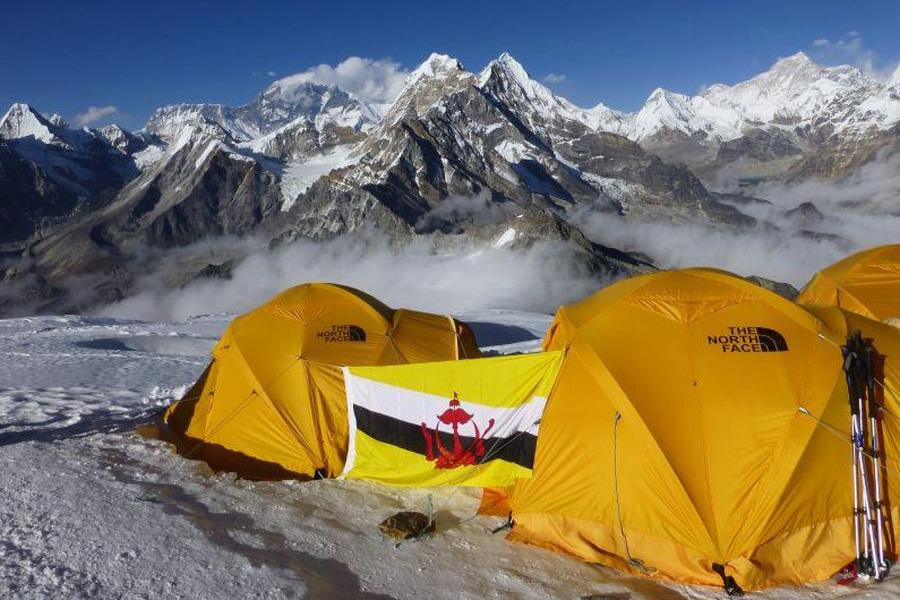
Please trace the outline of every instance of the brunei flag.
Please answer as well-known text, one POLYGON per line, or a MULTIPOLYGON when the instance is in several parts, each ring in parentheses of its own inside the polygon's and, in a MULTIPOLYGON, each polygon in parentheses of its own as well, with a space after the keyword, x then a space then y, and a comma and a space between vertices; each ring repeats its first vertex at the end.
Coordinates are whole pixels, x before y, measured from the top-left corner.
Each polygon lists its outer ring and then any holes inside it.
POLYGON ((394 366, 344 367, 349 422, 349 446, 343 477, 369 480, 397 486, 509 486, 517 479, 531 477, 541 417, 548 397, 558 374, 563 356, 561 351, 524 355, 394 366))

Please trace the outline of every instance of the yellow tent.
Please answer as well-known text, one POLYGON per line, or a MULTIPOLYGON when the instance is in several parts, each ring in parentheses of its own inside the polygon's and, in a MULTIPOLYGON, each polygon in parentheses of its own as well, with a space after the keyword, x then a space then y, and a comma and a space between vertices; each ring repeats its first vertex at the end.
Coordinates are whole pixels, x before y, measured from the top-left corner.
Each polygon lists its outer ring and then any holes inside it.
MULTIPOLYGON (((515 524, 509 538, 631 572, 698 584, 722 585, 718 564, 745 589, 828 578, 854 558, 848 400, 840 349, 848 324, 875 339, 875 349, 891 358, 883 373, 891 393, 897 393, 900 340, 895 329, 854 315, 845 322, 839 308, 818 317, 797 305, 736 276, 713 270, 691 269, 650 274, 625 280, 577 303, 560 308, 545 340, 545 350, 566 350, 563 367, 543 414, 532 479, 519 480, 508 497, 515 524)), ((897 417, 884 418, 888 457, 892 457, 891 498, 900 499, 897 417)), ((885 406, 900 416, 896 395, 885 395, 885 406)))
POLYGON ((470 328, 450 317, 402 309, 393 310, 363 292, 340 285, 313 283, 290 288, 261 306, 233 320, 212 352, 212 362, 185 397, 166 411, 163 420, 177 436, 181 450, 191 457, 204 459, 213 467, 256 478, 335 476, 342 471, 347 448, 347 409, 341 367, 400 364, 457 359, 480 356, 470 328))
POLYGON ((861 315, 881 321, 895 320, 900 319, 900 243, 872 248, 852 255, 830 266, 816 274, 797 297, 796 302, 806 305, 838 306, 861 315))

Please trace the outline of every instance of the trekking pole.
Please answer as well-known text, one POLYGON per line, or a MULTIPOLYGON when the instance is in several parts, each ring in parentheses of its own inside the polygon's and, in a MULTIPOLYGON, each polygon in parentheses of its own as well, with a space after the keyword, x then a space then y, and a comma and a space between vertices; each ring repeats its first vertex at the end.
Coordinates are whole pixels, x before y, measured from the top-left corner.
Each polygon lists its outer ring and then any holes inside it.
POLYGON ((878 553, 876 547, 875 520, 873 512, 873 503, 867 466, 865 405, 864 400, 865 392, 864 377, 864 367, 861 357, 863 353, 861 334, 857 331, 848 340, 851 350, 850 375, 852 382, 852 390, 851 397, 855 397, 855 412, 854 419, 855 435, 854 443, 858 464, 859 490, 862 501, 862 519, 864 556, 865 562, 863 569, 866 574, 878 578, 881 570, 878 561, 878 553))
MULTIPOLYGON (((863 521, 864 544, 866 551, 864 572, 868 575, 880 578, 880 567, 877 563, 875 524, 867 471, 866 466, 865 446, 860 445, 857 449, 857 454, 859 466, 860 488, 863 504, 863 509, 862 513, 863 521)), ((863 434, 858 430, 858 441, 862 441, 863 434)))
POLYGON ((861 546, 861 539, 858 473, 855 442, 856 428, 855 414, 856 404, 854 397, 851 366, 852 362, 852 356, 849 345, 841 347, 844 360, 843 367, 847 383, 851 416, 851 457, 853 488, 853 514, 856 567, 858 573, 863 566, 863 556, 861 546))
POLYGON ((884 569, 886 575, 887 565, 884 556, 884 544, 883 491, 881 485, 880 444, 877 415, 878 411, 875 393, 874 374, 874 349, 870 343, 865 343, 864 361, 866 392, 868 399, 868 406, 870 426, 870 440, 874 474, 875 500, 875 507, 877 523, 878 551, 877 558, 879 569, 884 569))

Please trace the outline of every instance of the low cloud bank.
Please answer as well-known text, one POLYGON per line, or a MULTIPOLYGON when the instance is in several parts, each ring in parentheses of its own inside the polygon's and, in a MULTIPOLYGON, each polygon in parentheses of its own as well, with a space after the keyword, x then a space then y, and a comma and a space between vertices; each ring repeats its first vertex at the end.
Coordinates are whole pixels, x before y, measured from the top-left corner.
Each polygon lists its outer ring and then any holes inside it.
POLYGON ((900 153, 883 156, 840 181, 809 180, 792 185, 770 184, 753 190, 753 194, 770 202, 742 203, 738 208, 759 220, 757 226, 741 232, 697 224, 678 225, 658 222, 636 223, 616 216, 588 211, 577 212, 574 219, 588 237, 627 251, 643 252, 662 268, 709 266, 729 270, 742 275, 757 275, 801 287, 820 269, 858 250, 877 245, 900 242, 900 153))
MULTIPOLYGON (((571 245, 560 242, 540 242, 525 251, 491 247, 488 241, 476 246, 463 235, 453 245, 453 254, 444 253, 433 235, 422 235, 401 249, 376 233, 359 232, 326 242, 300 241, 273 249, 253 238, 215 240, 168 253, 157 270, 139 280, 131 297, 100 311, 109 316, 170 321, 200 314, 247 311, 288 287, 309 281, 329 281, 361 288, 393 306, 443 312, 500 308, 551 313, 561 304, 579 299, 610 283, 590 273, 571 245), (229 279, 203 278, 172 291, 174 279, 208 264, 218 264, 229 257, 237 257, 229 279)), ((582 209, 569 217, 589 238, 610 246, 647 255, 659 267, 713 266, 744 275, 757 275, 801 287, 818 270, 861 248, 900 241, 900 154, 882 157, 840 182, 809 181, 793 185, 770 185, 753 191, 770 202, 740 203, 740 209, 758 219, 758 225, 742 231, 699 224, 676 225, 662 222, 635 222, 604 212, 582 209)), ((418 224, 426 229, 445 223, 493 224, 508 217, 511 207, 492 203, 485 195, 449 198, 418 224)))
POLYGON ((444 313, 492 308, 503 308, 552 313, 560 303, 570 302, 595 291, 607 283, 590 274, 570 248, 561 243, 540 242, 528 250, 515 252, 504 248, 474 249, 453 255, 439 254, 427 235, 400 250, 376 233, 344 237, 324 242, 299 241, 278 249, 254 252, 239 262, 233 270, 231 280, 201 278, 178 290, 167 289, 162 283, 168 276, 164 269, 139 281, 137 293, 131 297, 101 310, 102 315, 151 320, 176 320, 195 315, 245 311, 264 302, 285 288, 305 282, 324 281, 346 284, 367 291, 389 305, 444 313))

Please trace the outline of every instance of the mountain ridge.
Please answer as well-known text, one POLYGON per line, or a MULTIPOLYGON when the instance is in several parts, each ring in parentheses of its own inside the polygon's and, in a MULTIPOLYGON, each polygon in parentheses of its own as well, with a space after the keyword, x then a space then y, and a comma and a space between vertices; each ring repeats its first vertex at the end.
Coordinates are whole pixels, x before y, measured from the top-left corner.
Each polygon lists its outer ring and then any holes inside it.
MULTIPOLYGON (((578 107, 534 79, 506 52, 477 72, 468 72, 456 58, 434 53, 410 73, 390 107, 368 103, 339 88, 289 77, 275 81, 245 105, 181 104, 158 108, 144 128, 132 133, 112 124, 98 130, 69 128, 61 117, 43 115, 28 105, 14 105, 0 123, 0 179, 33 200, 0 206, 0 222, 11 222, 3 247, 22 254, 0 263, 8 285, 0 285, 0 312, 16 304, 4 291, 27 289, 26 297, 43 299, 39 310, 75 310, 127 296, 140 275, 173 249, 224 236, 255 236, 275 247, 299 239, 327 239, 375 228, 399 246, 419 236, 431 236, 437 251, 470 245, 514 249, 549 241, 564 246, 571 259, 602 278, 653 268, 642 256, 623 253, 583 234, 577 217, 585 210, 637 222, 658 220, 740 231, 758 224, 746 207, 755 201, 714 183, 724 171, 733 172, 735 182, 748 173, 784 180, 838 176, 897 148, 898 126, 889 126, 900 103, 900 84, 878 82, 852 67, 821 67, 801 53, 778 61, 767 72, 733 86, 715 85, 694 97, 656 88, 640 111, 625 114, 600 104, 588 109, 578 107), (76 297, 65 290, 86 277, 94 278, 91 288, 76 297), (461 198, 479 198, 465 211, 445 209, 461 198)), ((228 251, 214 260, 237 260, 242 257, 228 251)), ((195 271, 211 272, 206 263, 195 271)))

